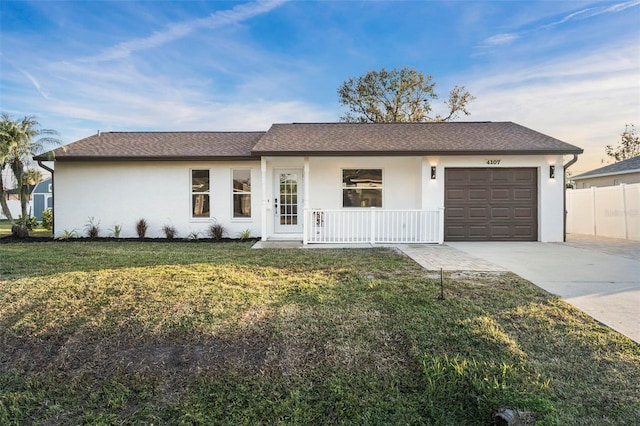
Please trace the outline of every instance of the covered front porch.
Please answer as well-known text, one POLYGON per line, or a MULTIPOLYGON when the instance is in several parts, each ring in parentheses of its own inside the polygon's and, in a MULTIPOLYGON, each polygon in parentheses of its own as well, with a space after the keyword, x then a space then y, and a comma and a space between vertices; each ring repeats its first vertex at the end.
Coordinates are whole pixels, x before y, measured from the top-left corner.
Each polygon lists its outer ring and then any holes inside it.
POLYGON ((427 157, 263 157, 261 161, 262 187, 262 241, 300 241, 304 244, 356 244, 443 243, 444 209, 426 201, 428 193, 438 188, 433 180, 432 162, 427 157))

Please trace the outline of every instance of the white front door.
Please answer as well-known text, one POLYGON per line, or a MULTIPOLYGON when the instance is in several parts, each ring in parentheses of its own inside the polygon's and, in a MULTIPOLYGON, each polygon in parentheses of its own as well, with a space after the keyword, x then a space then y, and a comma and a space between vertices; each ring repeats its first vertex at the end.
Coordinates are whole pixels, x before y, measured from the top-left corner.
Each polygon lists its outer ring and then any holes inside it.
POLYGON ((302 169, 277 169, 275 172, 274 207, 275 215, 275 221, 274 228, 276 233, 302 233, 303 229, 302 202, 302 196, 301 192, 302 182, 302 169))

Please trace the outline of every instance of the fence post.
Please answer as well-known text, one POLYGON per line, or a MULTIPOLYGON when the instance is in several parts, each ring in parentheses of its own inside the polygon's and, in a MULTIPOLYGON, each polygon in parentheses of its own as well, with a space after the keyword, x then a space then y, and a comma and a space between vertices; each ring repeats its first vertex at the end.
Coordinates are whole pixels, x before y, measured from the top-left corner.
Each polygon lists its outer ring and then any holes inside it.
POLYGON ((622 192, 622 210, 624 233, 625 239, 629 239, 628 230, 627 216, 626 199, 626 185, 623 183, 619 185, 620 189, 622 192))
POLYGON ((595 197, 596 191, 596 187, 591 186, 592 204, 592 208, 593 228, 593 235, 597 237, 597 229, 596 222, 597 224, 596 217, 596 195, 595 197))

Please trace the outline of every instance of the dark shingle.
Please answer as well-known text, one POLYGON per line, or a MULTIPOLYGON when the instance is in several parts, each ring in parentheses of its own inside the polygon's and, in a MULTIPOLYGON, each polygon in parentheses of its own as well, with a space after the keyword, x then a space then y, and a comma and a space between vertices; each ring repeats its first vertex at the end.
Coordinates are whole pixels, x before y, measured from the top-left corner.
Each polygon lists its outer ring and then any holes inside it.
MULTIPOLYGON (((265 132, 106 132, 88 137, 53 151, 54 159, 59 160, 76 160, 117 159, 121 160, 148 159, 160 160, 191 159, 230 159, 253 158, 251 149, 265 132)), ((36 157, 36 159, 47 159, 50 153, 36 157)))
MULTIPOLYGON (((452 123, 309 123, 275 124, 266 132, 108 132, 86 138, 54 151, 53 155, 56 160, 140 160, 259 159, 259 155, 432 155, 531 154, 561 154, 582 153, 582 149, 522 126, 508 122, 456 122, 452 123)), ((52 153, 47 153, 34 158, 38 160, 50 159, 52 153)))
POLYGON ((307 154, 328 155, 351 154, 375 155, 380 154, 390 155, 417 154, 447 154, 520 153, 524 154, 569 153, 582 153, 582 149, 522 126, 509 122, 447 122, 441 123, 312 123, 274 124, 253 149, 255 154, 294 155, 307 154))
POLYGON ((619 174, 627 172, 640 172, 640 155, 632 158, 625 160, 609 165, 584 173, 571 178, 574 179, 579 179, 598 176, 614 174, 619 174))

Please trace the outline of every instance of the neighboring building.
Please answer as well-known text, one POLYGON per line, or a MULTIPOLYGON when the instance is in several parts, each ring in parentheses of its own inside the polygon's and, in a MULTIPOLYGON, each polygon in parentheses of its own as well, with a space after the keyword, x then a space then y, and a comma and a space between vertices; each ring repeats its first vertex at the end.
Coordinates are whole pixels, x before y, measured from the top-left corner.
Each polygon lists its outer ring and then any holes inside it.
POLYGON ((97 134, 41 156, 37 160, 55 159, 55 236, 72 229, 81 230, 91 217, 100 222, 102 230, 121 224, 123 237, 135 237, 135 223, 141 218, 148 220, 150 237, 163 237, 162 226, 174 225, 183 238, 192 233, 203 234, 213 220, 223 225, 231 238, 246 230, 266 240, 303 240, 307 242, 422 242, 508 240, 563 241, 564 191, 563 155, 583 153, 579 148, 511 122, 469 122, 465 123, 327 123, 275 124, 266 132, 113 132, 97 134))
POLYGON ((614 186, 622 184, 627 184, 640 183, 640 156, 638 156, 612 164, 587 172, 571 178, 575 183, 575 189, 581 189, 595 187, 601 187, 614 186))
POLYGON ((53 209, 52 179, 47 179, 40 182, 36 185, 31 193, 32 197, 33 210, 32 215, 36 217, 38 221, 42 221, 42 214, 45 209, 53 209))

